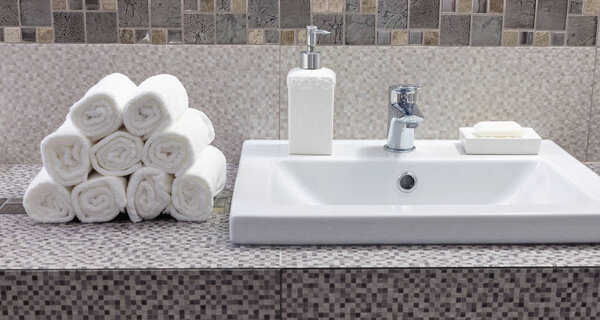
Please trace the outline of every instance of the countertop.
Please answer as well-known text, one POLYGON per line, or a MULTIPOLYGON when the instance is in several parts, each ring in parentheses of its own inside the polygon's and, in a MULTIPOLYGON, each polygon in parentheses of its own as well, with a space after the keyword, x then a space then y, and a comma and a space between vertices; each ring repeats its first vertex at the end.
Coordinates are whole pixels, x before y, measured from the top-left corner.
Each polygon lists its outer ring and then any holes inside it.
MULTIPOLYGON (((86 224, 75 222, 64 224, 37 224, 25 215, 21 202, 22 195, 28 183, 40 169, 40 165, 0 165, 0 269, 147 269, 194 268, 198 269, 261 268, 438 268, 497 267, 587 267, 600 266, 600 244, 568 245, 395 245, 373 246, 258 246, 234 245, 229 241, 228 214, 237 166, 228 164, 228 187, 216 198, 214 214, 205 223, 182 223, 164 215, 156 220, 139 223, 130 223, 124 214, 113 222, 100 224, 86 224)), ((600 163, 588 163, 589 167, 600 174, 600 163)))

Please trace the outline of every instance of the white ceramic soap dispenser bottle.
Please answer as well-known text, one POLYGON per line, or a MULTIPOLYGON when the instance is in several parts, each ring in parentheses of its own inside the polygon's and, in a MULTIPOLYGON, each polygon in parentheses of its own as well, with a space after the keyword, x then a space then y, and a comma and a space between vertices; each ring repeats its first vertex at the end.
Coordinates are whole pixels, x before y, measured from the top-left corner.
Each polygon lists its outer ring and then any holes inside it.
POLYGON ((321 67, 321 53, 315 50, 317 34, 329 34, 328 31, 320 30, 315 26, 306 26, 307 50, 301 52, 300 67, 293 68, 287 75, 288 97, 288 120, 289 150, 290 154, 323 155, 330 155, 332 151, 333 126, 334 91, 336 82, 336 73, 330 69, 321 67))

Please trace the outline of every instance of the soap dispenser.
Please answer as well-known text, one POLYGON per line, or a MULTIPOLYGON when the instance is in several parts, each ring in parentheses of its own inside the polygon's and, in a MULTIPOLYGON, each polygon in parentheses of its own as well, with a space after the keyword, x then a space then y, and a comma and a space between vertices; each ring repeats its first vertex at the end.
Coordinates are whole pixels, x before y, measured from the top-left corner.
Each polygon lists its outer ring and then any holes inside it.
POLYGON ((317 35, 322 34, 329 34, 330 32, 318 29, 314 26, 306 26, 307 50, 301 52, 300 61, 300 67, 293 68, 287 75, 288 97, 288 120, 289 154, 318 155, 330 155, 332 151, 333 127, 334 92, 336 81, 336 73, 330 69, 321 67, 321 52, 315 51, 317 35))

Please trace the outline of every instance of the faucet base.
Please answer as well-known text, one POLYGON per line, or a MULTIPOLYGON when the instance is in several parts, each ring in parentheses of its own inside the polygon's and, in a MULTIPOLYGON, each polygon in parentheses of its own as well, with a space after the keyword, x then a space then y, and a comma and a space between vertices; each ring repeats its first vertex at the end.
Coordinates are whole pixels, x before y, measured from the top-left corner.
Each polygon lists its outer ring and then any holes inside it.
POLYGON ((383 148, 387 151, 389 152, 400 153, 406 153, 414 151, 416 148, 414 145, 412 148, 404 149, 397 149, 389 147, 386 143, 383 148))

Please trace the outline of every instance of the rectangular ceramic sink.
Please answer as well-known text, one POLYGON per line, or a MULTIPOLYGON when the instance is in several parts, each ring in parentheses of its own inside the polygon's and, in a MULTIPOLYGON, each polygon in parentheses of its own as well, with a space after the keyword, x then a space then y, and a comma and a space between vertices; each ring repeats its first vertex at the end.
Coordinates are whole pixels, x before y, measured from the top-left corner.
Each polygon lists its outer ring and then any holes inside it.
POLYGON ((551 141, 542 141, 540 155, 466 155, 457 140, 415 141, 415 152, 400 154, 387 152, 383 149, 384 141, 353 140, 349 141, 334 141, 332 156, 311 156, 289 155, 287 141, 246 141, 243 147, 230 215, 230 234, 232 242, 243 244, 390 244, 427 243, 558 243, 600 242, 600 177, 551 141))

